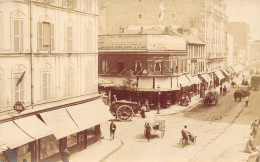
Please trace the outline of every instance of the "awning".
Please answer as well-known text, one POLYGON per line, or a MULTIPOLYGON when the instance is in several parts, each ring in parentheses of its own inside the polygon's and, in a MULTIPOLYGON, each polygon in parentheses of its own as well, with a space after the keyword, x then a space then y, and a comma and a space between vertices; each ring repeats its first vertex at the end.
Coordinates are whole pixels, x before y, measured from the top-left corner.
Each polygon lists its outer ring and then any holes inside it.
POLYGON ((186 74, 186 76, 190 81, 192 84, 198 84, 196 82, 190 74, 186 74))
POLYGON ((50 128, 37 117, 38 116, 32 115, 34 116, 31 116, 15 120, 14 121, 21 129, 35 139, 38 139, 47 136, 51 134, 53 134, 50 128))
POLYGON ((224 79, 225 78, 223 74, 222 75, 221 71, 216 71, 214 72, 219 79, 220 80, 224 79))
POLYGON ((99 86, 108 87, 114 86, 114 84, 113 84, 109 81, 101 77, 99 77, 98 80, 98 84, 99 86))
POLYGON ((180 90, 180 87, 178 85, 178 77, 172 77, 172 90, 180 90))
POLYGON ((47 112, 41 113, 40 114, 44 121, 51 129, 54 134, 54 136, 58 139, 62 138, 75 133, 79 132, 80 130, 73 120, 71 118, 65 108, 61 108, 63 109, 59 109, 47 112))
POLYGON ((4 151, 8 149, 8 148, 5 144, 1 144, 3 145, 0 145, 0 154, 4 151))
POLYGON ((221 70, 223 71, 225 75, 230 76, 231 74, 226 70, 221 70))
POLYGON ((212 81, 211 77, 207 74, 202 74, 201 77, 207 82, 208 82, 212 81))
POLYGON ((232 73, 234 73, 234 70, 230 67, 227 69, 232 73))
POLYGON ((201 81, 198 76, 194 75, 196 76, 193 76, 193 80, 197 83, 195 84, 200 84, 201 82, 201 81))
POLYGON ((162 91, 167 90, 171 90, 171 78, 169 77, 159 77, 155 78, 155 87, 156 89, 159 85, 160 86, 160 90, 162 91))
POLYGON ((86 103, 73 106, 69 107, 66 108, 71 116, 75 122, 79 127, 81 131, 97 125, 102 123, 113 118, 112 114, 109 111, 109 107, 105 105, 101 99, 96 100, 92 101, 86 103))
POLYGON ((178 78, 178 83, 179 87, 183 87, 192 85, 192 84, 186 76, 187 75, 183 75, 179 77, 178 78))
POLYGON ((139 77, 138 82, 138 89, 141 90, 149 90, 147 89, 152 90, 153 88, 153 78, 151 77, 139 77))
POLYGON ((126 79, 124 76, 120 77, 108 76, 102 76, 102 80, 103 79, 107 81, 111 82, 111 84, 113 84, 115 86, 123 86, 123 84, 126 79))
POLYGON ((3 143, 5 146, 3 148, 6 146, 11 149, 15 148, 19 146, 23 145, 35 140, 36 139, 34 139, 25 133, 12 121, 11 121, 9 122, 8 122, 0 124, 0 143, 3 143))

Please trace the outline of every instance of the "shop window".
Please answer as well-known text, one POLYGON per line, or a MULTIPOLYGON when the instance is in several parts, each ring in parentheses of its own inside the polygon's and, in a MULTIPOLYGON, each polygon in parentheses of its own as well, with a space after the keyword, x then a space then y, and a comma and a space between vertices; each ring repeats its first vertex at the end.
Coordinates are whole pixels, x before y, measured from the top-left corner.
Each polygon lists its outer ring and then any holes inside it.
POLYGON ((59 140, 56 140, 56 139, 54 135, 50 135, 50 136, 45 137, 41 139, 40 140, 40 160, 44 159, 51 156, 52 155, 59 153, 59 140))
POLYGON ((75 134, 74 134, 67 136, 67 147, 71 147, 77 144, 77 139, 78 137, 76 132, 75 134))
POLYGON ((95 127, 90 127, 92 128, 87 129, 87 139, 89 139, 95 136, 96 132, 95 134, 95 127))
POLYGON ((22 156, 28 153, 29 151, 29 144, 28 144, 18 147, 17 152, 17 157, 22 156))
POLYGON ((102 74, 105 74, 107 72, 108 68, 108 61, 106 60, 102 60, 102 74))
POLYGON ((77 133, 77 143, 79 143, 84 142, 84 138, 85 140, 84 135, 84 131, 77 133))

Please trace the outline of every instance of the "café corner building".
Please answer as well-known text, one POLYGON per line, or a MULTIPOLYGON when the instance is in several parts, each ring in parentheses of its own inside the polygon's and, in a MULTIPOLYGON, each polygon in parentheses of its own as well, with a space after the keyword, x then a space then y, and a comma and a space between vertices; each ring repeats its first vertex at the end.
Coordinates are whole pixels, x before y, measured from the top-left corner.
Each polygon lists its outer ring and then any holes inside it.
POLYGON ((47 110, 33 111, 25 110, 18 115, 0 123, 0 161, 35 162, 42 162, 59 161, 61 158, 61 152, 66 148, 73 154, 85 149, 89 146, 99 141, 101 136, 100 124, 112 118, 110 113, 99 96, 98 96, 87 101, 57 107, 47 110))

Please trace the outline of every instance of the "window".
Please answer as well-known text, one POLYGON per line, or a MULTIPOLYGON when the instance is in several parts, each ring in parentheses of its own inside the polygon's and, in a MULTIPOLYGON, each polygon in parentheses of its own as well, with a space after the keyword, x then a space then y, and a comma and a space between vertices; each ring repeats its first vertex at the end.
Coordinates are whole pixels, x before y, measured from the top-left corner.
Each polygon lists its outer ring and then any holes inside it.
POLYGON ((22 77, 23 73, 14 73, 14 80, 15 78, 14 87, 15 87, 14 90, 14 94, 15 98, 14 99, 14 103, 18 101, 19 101, 23 102, 24 100, 25 90, 24 79, 26 78, 22 77), (18 81, 21 78, 23 78, 21 82, 17 85, 18 81))
POLYGON ((140 71, 142 68, 142 64, 140 60, 136 60, 135 63, 135 73, 141 72, 140 71))
POLYGON ((158 59, 154 61, 154 70, 155 72, 159 72, 162 71, 162 59, 158 59))
POLYGON ((92 6, 91 8, 92 4, 92 1, 90 0, 86 0, 86 12, 91 13, 92 11, 92 6))
POLYGON ((102 60, 102 74, 105 74, 108 70, 108 61, 106 60, 102 60))
POLYGON ((72 30, 72 26, 67 26, 66 29, 66 48, 67 52, 72 52, 73 45, 72 30))
POLYGON ((171 19, 176 19, 176 13, 171 13, 170 16, 171 19))
POLYGON ((62 1, 62 5, 64 8, 73 9, 77 9, 77 0, 64 0, 62 1))
POLYGON ((86 49, 86 52, 90 52, 88 53, 92 52, 92 25, 90 22, 88 26, 86 29, 86 47, 85 45, 86 49))
POLYGON ((17 157, 22 156, 23 156, 29 152, 29 144, 25 144, 25 145, 18 147, 17 152, 17 157))
POLYGON ((118 72, 119 74, 123 72, 123 70, 125 70, 124 64, 123 60, 119 60, 118 63, 118 72))
POLYGON ((74 74, 75 72, 73 64, 71 63, 67 69, 66 68, 65 77, 65 96, 72 96, 74 95, 75 79, 74 81, 75 77, 74 74))
POLYGON ((22 52, 24 49, 24 24, 23 20, 18 19, 14 19, 12 23, 13 27, 12 35, 13 41, 13 48, 14 52, 22 52))
POLYGON ((69 148, 77 144, 77 139, 78 137, 76 132, 75 134, 74 134, 67 136, 67 147, 69 148))
POLYGON ((176 61, 175 64, 175 72, 178 73, 178 59, 174 60, 176 61))
POLYGON ((52 98, 51 95, 51 68, 49 64, 45 64, 45 65, 42 69, 41 74, 42 72, 42 100, 45 101, 46 101, 52 98))
POLYGON ((87 139, 89 139, 95 136, 96 132, 95 134, 96 130, 95 132, 95 127, 90 127, 92 128, 87 129, 87 139))
POLYGON ((138 15, 138 19, 143 19, 143 14, 139 13, 138 15))
POLYGON ((38 22, 37 26, 38 30, 37 28, 38 34, 37 32, 38 38, 38 51, 48 51, 46 52, 54 51, 55 49, 54 31, 54 25, 49 23, 50 22, 38 22))

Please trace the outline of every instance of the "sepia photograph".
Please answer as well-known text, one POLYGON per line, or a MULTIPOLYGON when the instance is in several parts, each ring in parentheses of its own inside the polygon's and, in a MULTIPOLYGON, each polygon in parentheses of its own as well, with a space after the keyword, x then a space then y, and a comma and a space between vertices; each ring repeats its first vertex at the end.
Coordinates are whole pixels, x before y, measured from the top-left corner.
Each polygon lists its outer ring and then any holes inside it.
POLYGON ((0 162, 260 162, 260 0, 0 0, 0 162))

